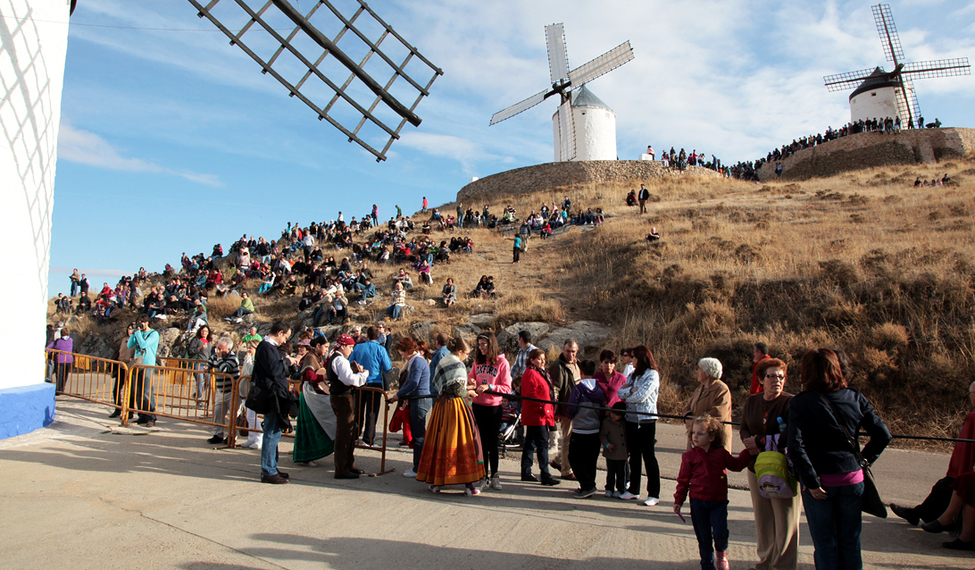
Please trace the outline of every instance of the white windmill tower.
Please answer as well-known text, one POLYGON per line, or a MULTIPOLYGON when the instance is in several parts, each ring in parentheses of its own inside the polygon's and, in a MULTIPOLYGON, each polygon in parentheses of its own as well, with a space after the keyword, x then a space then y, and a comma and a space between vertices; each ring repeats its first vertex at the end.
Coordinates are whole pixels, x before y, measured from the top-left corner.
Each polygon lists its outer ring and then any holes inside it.
POLYGON ((559 22, 545 27, 552 87, 543 91, 493 115, 490 124, 495 124, 529 109, 555 94, 561 95, 561 103, 553 118, 555 161, 617 160, 616 144, 615 113, 585 87, 586 83, 628 62, 635 57, 628 41, 570 72, 568 65, 563 25, 559 22))
POLYGON ((879 4, 871 7, 886 58, 894 63, 894 71, 886 72, 881 66, 853 72, 848 72, 824 77, 825 84, 830 92, 855 88, 849 98, 852 121, 890 118, 899 117, 904 127, 913 126, 921 115, 913 83, 913 79, 918 79, 970 75, 970 66, 967 57, 912 63, 902 63, 905 57, 888 4, 879 4))

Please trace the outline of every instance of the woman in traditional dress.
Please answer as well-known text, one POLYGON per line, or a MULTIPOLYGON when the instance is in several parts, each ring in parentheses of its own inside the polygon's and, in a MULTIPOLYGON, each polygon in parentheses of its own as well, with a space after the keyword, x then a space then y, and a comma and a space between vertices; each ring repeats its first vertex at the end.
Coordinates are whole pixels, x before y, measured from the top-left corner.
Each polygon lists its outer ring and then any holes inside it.
POLYGON ((329 400, 329 389, 323 362, 328 351, 329 343, 323 336, 310 341, 310 350, 299 363, 302 381, 299 399, 299 407, 293 452, 293 461, 311 467, 317 467, 316 461, 333 453, 336 427, 336 419, 329 400))
POLYGON ((463 484, 467 495, 479 494, 479 489, 473 484, 486 477, 479 434, 474 424, 473 415, 466 401, 475 392, 467 390, 467 372, 464 362, 471 350, 466 342, 460 337, 449 340, 447 346, 450 353, 442 358, 435 372, 432 385, 440 394, 430 413, 426 439, 416 476, 418 481, 429 483, 431 492, 439 492, 444 485, 463 484))

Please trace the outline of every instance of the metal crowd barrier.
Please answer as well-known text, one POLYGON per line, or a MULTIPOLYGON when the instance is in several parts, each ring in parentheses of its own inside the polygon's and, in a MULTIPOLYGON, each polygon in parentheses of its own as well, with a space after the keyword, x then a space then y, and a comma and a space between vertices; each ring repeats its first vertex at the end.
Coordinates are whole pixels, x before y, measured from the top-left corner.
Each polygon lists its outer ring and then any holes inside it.
POLYGON ((222 379, 224 384, 234 387, 234 378, 228 374, 198 370, 181 366, 150 366, 137 364, 129 367, 128 396, 122 407, 122 425, 128 425, 130 413, 148 414, 212 426, 222 425, 229 430, 232 419, 225 422, 217 422, 211 415, 211 411, 217 411, 217 403, 224 409, 233 410, 233 398, 225 398, 226 390, 221 392, 216 389, 217 379, 222 379))
MULTIPOLYGON (((176 358, 159 358, 160 365, 150 366, 139 364, 129 366, 119 361, 50 349, 46 349, 51 381, 62 383, 58 393, 113 407, 119 410, 121 425, 128 426, 132 414, 143 413, 202 425, 223 427, 228 448, 237 448, 236 437, 241 429, 262 433, 260 415, 254 429, 237 427, 237 415, 246 412, 244 405, 251 377, 243 376, 236 379, 227 374, 203 371, 206 361, 176 358), (58 362, 59 355, 71 355, 73 362, 62 364, 58 362), (217 379, 230 390, 217 390, 217 379), (211 415, 211 411, 224 416, 221 420, 211 415)), ((381 451, 380 469, 375 475, 389 473, 393 469, 386 469, 390 404, 383 389, 378 387, 361 387, 356 390, 355 400, 357 433, 361 434, 368 410, 367 402, 376 402, 374 409, 376 428, 372 447, 359 438, 355 444, 356 448, 381 451)), ((299 394, 303 380, 289 380, 292 393, 299 394)), ((294 437, 294 432, 282 435, 294 437)), ((298 429, 296 418, 292 424, 298 429)))
POLYGON ((56 384, 56 392, 121 409, 129 375, 128 367, 119 361, 72 353, 50 349, 46 349, 48 363, 53 377, 49 380, 56 384), (65 356, 71 357, 74 362, 62 364, 57 361, 65 356))

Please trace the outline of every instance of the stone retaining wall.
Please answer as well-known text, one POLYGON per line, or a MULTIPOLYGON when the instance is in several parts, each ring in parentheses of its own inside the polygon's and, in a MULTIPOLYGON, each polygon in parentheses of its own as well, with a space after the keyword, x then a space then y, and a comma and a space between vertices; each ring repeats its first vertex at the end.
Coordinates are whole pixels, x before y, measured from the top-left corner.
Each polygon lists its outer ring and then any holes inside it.
POLYGON ((517 194, 584 184, 613 182, 615 183, 632 182, 638 183, 652 179, 685 176, 708 176, 719 177, 718 173, 702 167, 689 167, 682 173, 675 168, 668 168, 658 161, 579 161, 577 162, 554 162, 525 167, 499 173, 477 180, 465 186, 458 192, 457 201, 469 203, 474 202, 480 197, 502 194, 517 194))
MULTIPOLYGON (((895 134, 886 134, 878 132, 860 133, 844 137, 810 148, 801 150, 782 160, 783 170, 780 180, 803 180, 816 177, 827 177, 841 172, 873 167, 906 164, 929 164, 975 152, 975 129, 959 128, 942 128, 938 129, 903 130, 895 134)), ((775 162, 764 164, 759 171, 760 180, 766 181, 775 179, 775 162)))

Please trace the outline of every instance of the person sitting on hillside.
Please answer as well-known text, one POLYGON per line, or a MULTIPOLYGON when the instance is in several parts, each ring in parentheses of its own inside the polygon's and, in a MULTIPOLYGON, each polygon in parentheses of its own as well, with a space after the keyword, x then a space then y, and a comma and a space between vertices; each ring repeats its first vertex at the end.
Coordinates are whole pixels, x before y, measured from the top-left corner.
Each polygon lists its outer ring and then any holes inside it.
POLYGON ((646 236, 646 241, 650 243, 656 242, 661 239, 660 235, 657 231, 655 227, 651 227, 650 232, 646 236))
POLYGON ((637 206, 637 198, 636 191, 631 189, 626 196, 626 206, 637 206))
POLYGON ((253 302, 249 297, 248 293, 246 291, 241 293, 241 304, 239 308, 227 318, 225 320, 229 321, 234 320, 240 323, 244 315, 255 313, 255 308, 253 302))
POLYGON ((403 307, 405 306, 405 291, 401 282, 398 281, 394 286, 394 289, 391 294, 392 302, 386 309, 386 315, 393 319, 398 320, 403 307))
POLYGON ((398 273, 394 276, 394 280, 398 283, 402 284, 403 288, 408 289, 414 286, 412 280, 404 268, 401 268, 398 273))
POLYGON ((447 281, 442 290, 442 299, 445 307, 449 307, 457 302, 457 289, 452 278, 448 278, 447 281))

